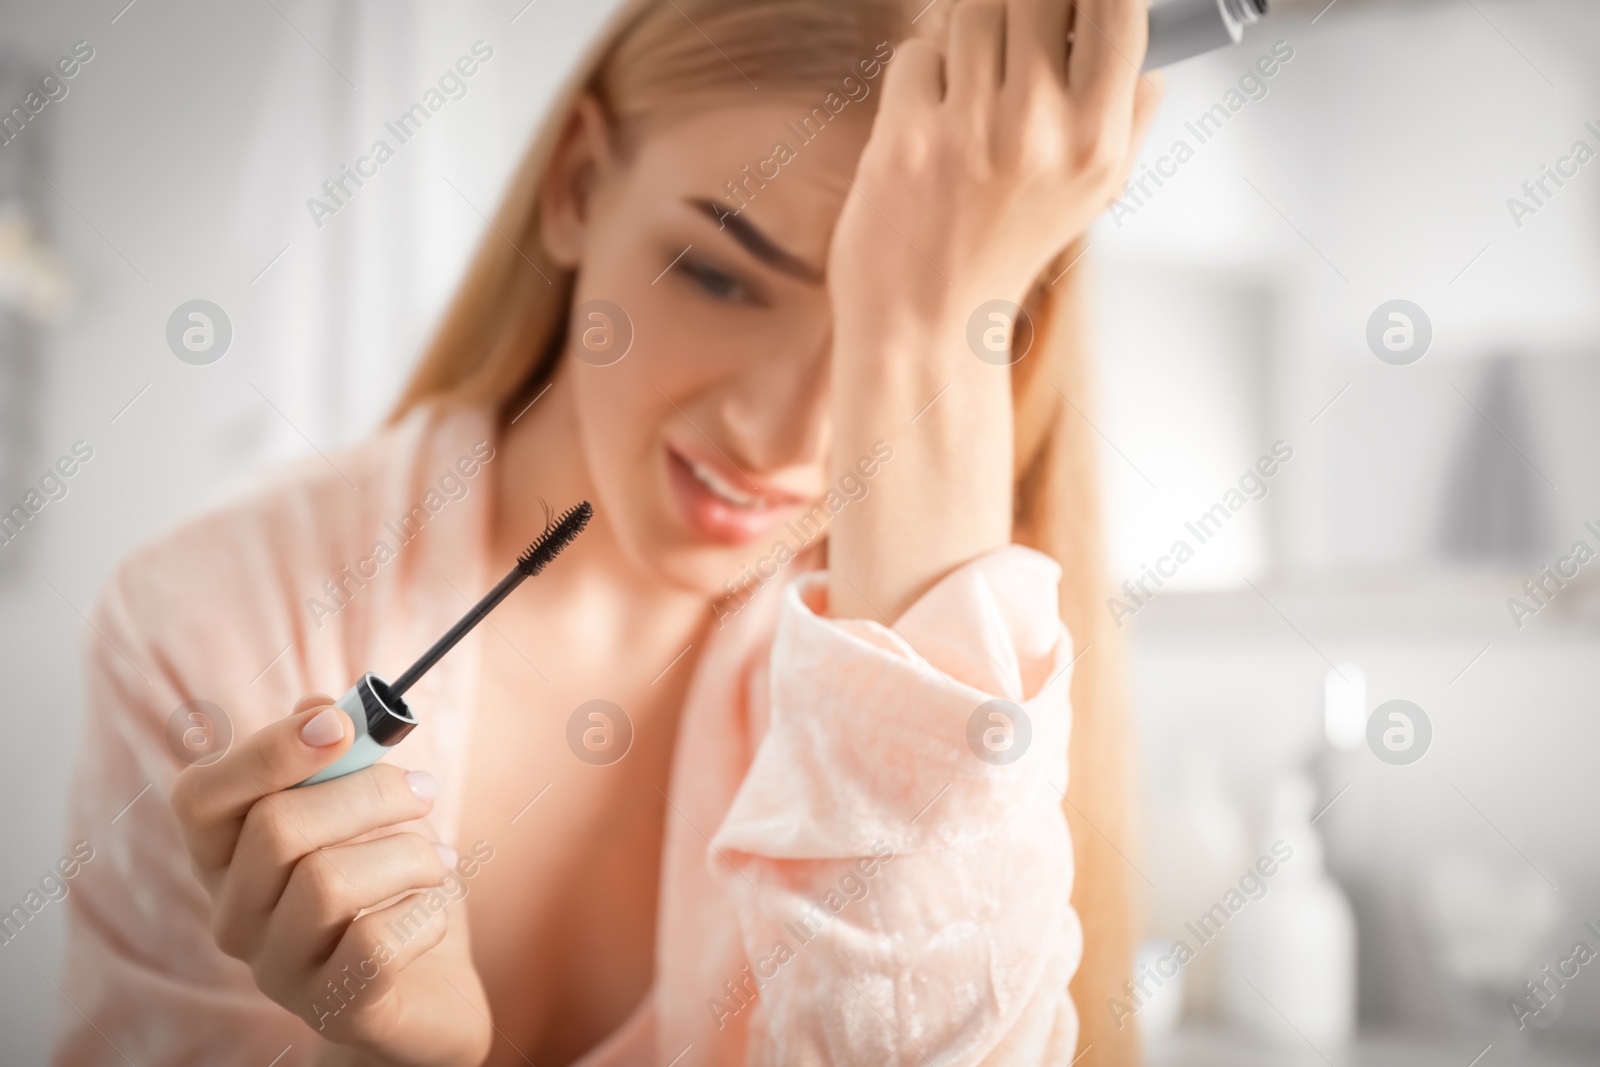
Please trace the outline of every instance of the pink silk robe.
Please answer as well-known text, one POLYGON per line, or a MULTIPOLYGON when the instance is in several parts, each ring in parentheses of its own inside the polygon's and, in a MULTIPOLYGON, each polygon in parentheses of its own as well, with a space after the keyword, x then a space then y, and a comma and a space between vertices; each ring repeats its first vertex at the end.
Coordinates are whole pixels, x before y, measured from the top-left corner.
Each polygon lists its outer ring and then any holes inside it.
MULTIPOLYGON (((708 639, 688 691, 674 759, 653 989, 622 1028, 582 1060, 584 1065, 1067 1065, 1074 1053, 1078 1019, 1066 988, 1081 958, 1082 932, 1069 902, 1074 862, 1060 803, 1066 780, 1071 643, 1057 613, 1058 566, 1045 555, 1013 545, 950 573, 890 627, 826 619, 823 575, 782 573, 708 639), (1033 734, 1024 757, 1003 766, 978 759, 969 740, 975 708, 997 697, 1023 705, 1033 734)), ((127 556, 101 590, 87 642, 87 716, 71 815, 72 840, 87 839, 97 852, 72 883, 58 1063, 291 1067, 315 1063, 324 1044, 307 1024, 257 991, 246 965, 219 952, 209 932, 208 898, 193 875, 168 799, 179 761, 168 722, 187 701, 214 702, 240 738, 287 713, 303 693, 341 693, 366 669, 393 678, 500 575, 486 560, 496 430, 487 412, 426 407, 353 448, 285 468, 127 556), (381 565, 372 556, 379 540, 397 552, 381 565)), ((458 823, 482 631, 455 650, 407 696, 422 721, 393 757, 440 780, 432 825, 450 842, 458 823)))

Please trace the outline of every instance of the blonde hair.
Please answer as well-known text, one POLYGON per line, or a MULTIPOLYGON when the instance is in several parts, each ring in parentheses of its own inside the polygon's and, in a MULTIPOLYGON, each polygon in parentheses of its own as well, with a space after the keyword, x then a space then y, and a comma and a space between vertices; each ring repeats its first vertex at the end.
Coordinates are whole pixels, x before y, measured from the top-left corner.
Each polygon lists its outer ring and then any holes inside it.
MULTIPOLYGON (((672 108, 726 106, 740 91, 824 93, 883 42, 897 43, 911 34, 910 13, 896 0, 638 0, 620 12, 561 96, 518 169, 431 346, 407 385, 393 415, 396 420, 424 402, 494 406, 505 418, 548 382, 565 348, 572 278, 545 255, 539 231, 539 194, 553 148, 580 93, 592 93, 620 132, 672 108)), ((1125 852, 1132 824, 1121 643, 1103 605, 1107 602, 1095 444, 1088 414, 1088 367, 1081 335, 1083 273, 1079 248, 1068 248, 1037 282, 1027 304, 1037 326, 1033 351, 1014 367, 1016 540, 1054 556, 1064 569, 1060 608, 1080 656, 1070 685, 1074 718, 1065 812, 1072 831, 1077 872, 1071 898, 1085 929, 1084 957, 1070 988, 1081 1018, 1080 1048, 1096 1048, 1093 1064, 1131 1065, 1139 1061, 1134 1027, 1114 1027, 1108 1005, 1131 975, 1134 901, 1125 852)))

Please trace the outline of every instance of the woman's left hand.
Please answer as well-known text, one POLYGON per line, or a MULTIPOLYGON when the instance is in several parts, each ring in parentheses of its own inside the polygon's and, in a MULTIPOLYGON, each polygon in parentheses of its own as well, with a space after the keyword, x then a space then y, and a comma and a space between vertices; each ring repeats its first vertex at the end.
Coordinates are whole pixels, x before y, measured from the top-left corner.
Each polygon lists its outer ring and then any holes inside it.
POLYGON ((835 318, 832 463, 835 482, 883 440, 895 453, 869 494, 835 516, 829 537, 830 615, 893 621, 945 573, 1011 541, 1013 453, 1010 373, 1003 360, 981 360, 967 338, 994 328, 983 306, 996 300, 1020 307, 1037 277, 1105 209, 1129 169, 1160 97, 1160 85, 1138 72, 1146 46, 1147 5, 1138 0, 957 0, 945 42, 916 37, 901 44, 886 76, 883 101, 831 244, 828 281, 835 318))

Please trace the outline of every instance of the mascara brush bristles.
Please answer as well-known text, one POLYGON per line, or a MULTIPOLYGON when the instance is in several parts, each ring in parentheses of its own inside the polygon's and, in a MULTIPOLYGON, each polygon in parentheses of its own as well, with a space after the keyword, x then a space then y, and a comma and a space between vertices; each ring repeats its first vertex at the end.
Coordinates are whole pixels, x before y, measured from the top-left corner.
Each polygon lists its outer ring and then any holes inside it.
POLYGON ((567 511, 559 520, 547 521, 546 529, 517 561, 517 565, 483 598, 392 685, 391 690, 396 697, 403 695, 447 653, 526 579, 537 575, 581 533, 593 515, 592 505, 585 501, 567 511))
POLYGON ((547 565, 585 529, 593 514, 592 506, 586 501, 570 509, 558 519, 547 522, 545 531, 518 560, 518 569, 526 578, 535 576, 547 565))

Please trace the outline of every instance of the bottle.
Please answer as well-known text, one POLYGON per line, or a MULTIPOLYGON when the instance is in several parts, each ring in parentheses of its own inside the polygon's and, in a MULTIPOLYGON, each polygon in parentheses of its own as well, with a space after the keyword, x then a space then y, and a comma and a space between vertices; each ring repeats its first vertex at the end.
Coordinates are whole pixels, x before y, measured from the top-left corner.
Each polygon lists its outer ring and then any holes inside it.
POLYGON ((1268 0, 1168 0, 1150 7, 1148 47, 1143 69, 1148 72, 1215 49, 1239 43, 1242 39, 1244 26, 1257 21, 1267 13, 1268 0))
MULTIPOLYGON (((1251 834, 1228 792, 1225 768, 1217 750, 1204 744, 1186 745, 1176 761, 1173 792, 1160 800, 1152 811, 1149 826, 1149 877, 1154 885, 1148 899, 1147 930, 1169 953, 1180 940, 1193 952, 1193 959, 1183 966, 1184 1014, 1193 1020, 1214 1019, 1220 1012, 1220 941, 1202 946, 1190 927, 1235 885, 1251 861, 1251 834)), ((1226 930, 1217 935, 1225 940, 1226 930)))
POLYGON ((1323 846, 1311 821, 1317 793, 1310 779, 1299 771, 1280 782, 1275 792, 1262 854, 1276 860, 1278 870, 1264 878, 1265 893, 1242 911, 1230 929, 1231 938, 1224 946, 1222 992, 1228 1020, 1260 1040, 1297 1045, 1306 1040, 1321 1051, 1348 1042, 1354 1034, 1356 1018, 1356 938, 1353 911, 1343 892, 1325 871, 1323 846))

